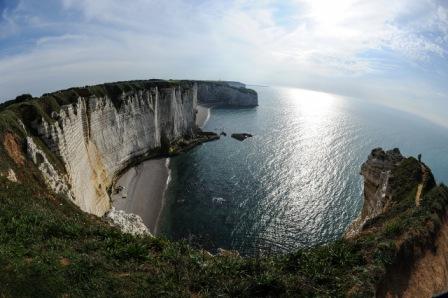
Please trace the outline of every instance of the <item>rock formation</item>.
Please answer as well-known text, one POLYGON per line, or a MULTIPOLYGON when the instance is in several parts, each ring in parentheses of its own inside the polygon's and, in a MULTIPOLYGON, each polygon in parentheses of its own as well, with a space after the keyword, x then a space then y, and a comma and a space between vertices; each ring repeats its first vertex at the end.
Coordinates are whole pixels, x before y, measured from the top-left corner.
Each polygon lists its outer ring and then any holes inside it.
POLYGON ((135 214, 125 212, 121 210, 116 210, 113 206, 107 214, 107 218, 111 220, 113 224, 117 225, 123 232, 135 235, 152 235, 149 230, 145 225, 141 217, 135 214))
POLYGON ((382 148, 373 149, 366 162, 362 165, 360 174, 363 176, 364 180, 363 206, 360 216, 347 228, 346 236, 349 237, 356 235, 367 220, 375 217, 382 213, 387 204, 390 200, 391 196, 391 190, 389 180, 391 177, 392 170, 397 167, 404 158, 398 148, 385 152, 382 148))
POLYGON ((65 164, 75 203, 84 211, 101 216, 110 209, 110 204, 107 190, 116 174, 120 172, 129 162, 148 153, 157 148, 161 147, 163 141, 171 142, 186 135, 192 135, 195 128, 196 86, 192 85, 187 87, 175 86, 159 87, 159 86, 121 93, 117 99, 121 104, 118 109, 108 95, 102 97, 92 96, 88 98, 81 97, 72 105, 63 106, 59 112, 52 112, 52 118, 56 120, 51 122, 44 119, 33 124, 40 138, 46 143, 48 147, 60 157, 65 164))
POLYGON ((247 133, 235 133, 231 135, 231 137, 237 140, 242 141, 246 140, 248 138, 252 137, 252 135, 247 133))
POLYGON ((206 81, 198 82, 198 101, 203 104, 218 106, 248 107, 253 107, 258 105, 258 96, 256 92, 250 89, 246 89, 243 84, 235 82, 220 82, 206 81))

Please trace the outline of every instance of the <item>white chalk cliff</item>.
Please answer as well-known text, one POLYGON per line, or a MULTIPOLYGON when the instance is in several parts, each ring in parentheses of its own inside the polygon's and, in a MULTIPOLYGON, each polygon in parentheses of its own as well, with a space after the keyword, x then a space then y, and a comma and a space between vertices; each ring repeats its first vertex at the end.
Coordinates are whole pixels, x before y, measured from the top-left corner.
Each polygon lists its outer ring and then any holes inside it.
MULTIPOLYGON (((84 211, 100 216, 104 215, 111 207, 108 191, 117 175, 132 163, 158 153, 160 149, 180 139, 194 136, 197 129, 195 122, 198 98, 198 81, 166 81, 150 80, 144 81, 121 82, 82 88, 75 88, 44 95, 42 101, 42 110, 46 109, 45 114, 39 116, 30 123, 34 131, 34 136, 42 140, 51 152, 62 161, 66 173, 58 172, 55 166, 50 163, 50 159, 29 137, 28 144, 28 153, 39 167, 49 187, 57 193, 63 193, 84 211), (54 109, 49 103, 55 100, 64 102, 59 109, 54 109)), ((209 92, 219 92, 221 98, 231 99, 232 104, 247 106, 247 94, 252 94, 252 103, 257 103, 256 92, 243 88, 236 88, 221 82, 220 84, 210 83, 209 92)), ((202 94, 202 99, 207 100, 207 95, 202 94)), ((200 82, 201 87, 208 83, 200 82)))
POLYGON ((110 209, 110 202, 107 190, 116 174, 125 167, 135 158, 140 157, 161 146, 162 138, 172 141, 183 136, 192 134, 195 127, 195 111, 197 103, 196 90, 196 85, 191 85, 190 89, 178 86, 160 88, 156 86, 150 89, 134 91, 122 94, 119 99, 121 104, 118 109, 109 97, 100 98, 93 96, 86 98, 79 97, 76 103, 64 106, 59 113, 53 113, 51 117, 57 121, 51 123, 42 119, 41 123, 35 125, 39 135, 51 150, 61 158, 65 165, 74 203, 84 211, 101 216, 110 209))

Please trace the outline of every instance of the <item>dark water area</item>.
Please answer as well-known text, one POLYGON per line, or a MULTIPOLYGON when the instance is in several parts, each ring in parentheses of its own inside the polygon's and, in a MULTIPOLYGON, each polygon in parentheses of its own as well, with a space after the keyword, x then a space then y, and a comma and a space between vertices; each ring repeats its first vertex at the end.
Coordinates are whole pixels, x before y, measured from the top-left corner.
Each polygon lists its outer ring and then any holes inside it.
POLYGON ((359 174, 361 165, 374 147, 382 147, 389 150, 398 146, 404 155, 423 154, 423 161, 430 166, 438 182, 448 183, 448 130, 413 115, 361 100, 299 89, 283 88, 255 88, 259 94, 259 107, 252 109, 213 109, 209 120, 204 129, 218 132, 225 131, 228 136, 218 141, 207 143, 171 160, 171 180, 166 195, 166 202, 160 227, 161 234, 172 239, 185 239, 213 252, 218 248, 235 249, 246 255, 286 252, 332 241, 341 236, 347 226, 358 214, 362 206, 362 178, 359 174), (230 137, 230 133, 245 132, 255 135, 242 143, 230 137))

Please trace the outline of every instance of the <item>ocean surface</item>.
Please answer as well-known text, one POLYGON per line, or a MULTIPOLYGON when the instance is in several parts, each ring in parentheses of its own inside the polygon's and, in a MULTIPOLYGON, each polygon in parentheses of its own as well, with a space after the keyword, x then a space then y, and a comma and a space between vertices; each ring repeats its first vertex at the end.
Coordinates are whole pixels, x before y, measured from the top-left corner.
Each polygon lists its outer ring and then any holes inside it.
POLYGON ((287 88, 257 87, 259 106, 253 109, 212 109, 211 116, 203 130, 226 132, 228 136, 214 142, 207 143, 171 160, 171 181, 167 189, 159 233, 171 239, 185 239, 195 246, 199 246, 214 252, 217 248, 234 249, 245 255, 267 254, 292 251, 300 247, 307 247, 332 241, 341 236, 347 226, 358 214, 362 206, 362 178, 359 174, 361 165, 367 158, 372 148, 381 147, 388 149, 398 147, 404 155, 415 155, 422 153, 423 161, 430 166, 438 182, 448 183, 448 129, 431 123, 416 116, 366 101, 306 90, 287 88), (229 137, 234 132, 249 132, 255 136, 242 142, 229 137))

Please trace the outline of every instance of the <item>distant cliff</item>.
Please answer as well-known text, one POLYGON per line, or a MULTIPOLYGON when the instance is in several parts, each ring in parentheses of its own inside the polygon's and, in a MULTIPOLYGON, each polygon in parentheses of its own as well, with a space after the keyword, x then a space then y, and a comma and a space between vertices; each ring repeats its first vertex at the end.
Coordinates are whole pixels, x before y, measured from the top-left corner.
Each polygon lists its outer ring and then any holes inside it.
POLYGON ((258 95, 254 90, 246 88, 244 84, 236 82, 201 81, 198 81, 198 99, 199 103, 217 106, 244 107, 253 107, 258 105, 258 95))

